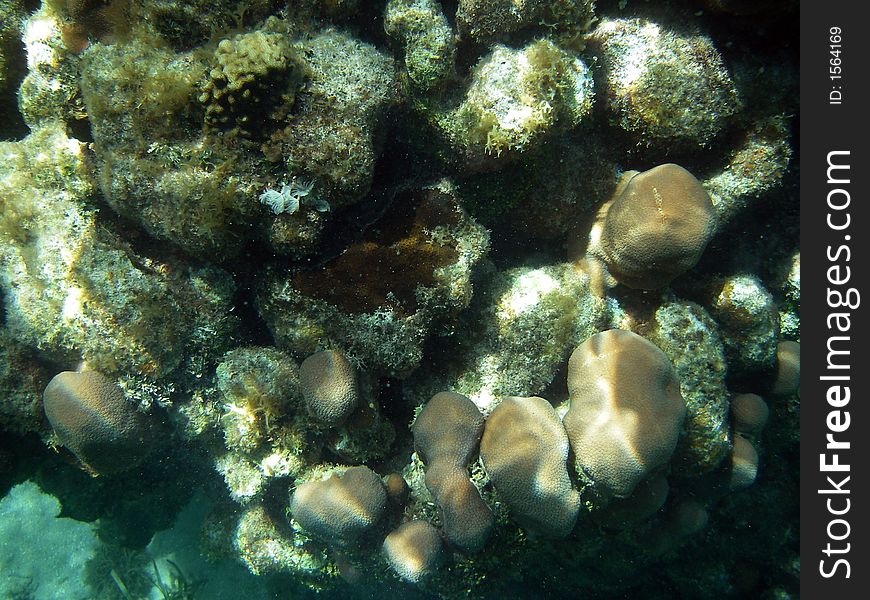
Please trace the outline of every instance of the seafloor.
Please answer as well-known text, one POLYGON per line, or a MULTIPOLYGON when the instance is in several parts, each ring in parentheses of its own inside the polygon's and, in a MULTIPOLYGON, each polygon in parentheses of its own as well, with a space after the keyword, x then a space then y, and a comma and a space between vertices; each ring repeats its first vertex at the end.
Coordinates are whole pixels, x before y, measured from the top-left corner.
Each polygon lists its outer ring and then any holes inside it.
POLYGON ((798 441, 800 305, 797 0, 0 0, 0 599, 472 598, 798 598, 798 441))

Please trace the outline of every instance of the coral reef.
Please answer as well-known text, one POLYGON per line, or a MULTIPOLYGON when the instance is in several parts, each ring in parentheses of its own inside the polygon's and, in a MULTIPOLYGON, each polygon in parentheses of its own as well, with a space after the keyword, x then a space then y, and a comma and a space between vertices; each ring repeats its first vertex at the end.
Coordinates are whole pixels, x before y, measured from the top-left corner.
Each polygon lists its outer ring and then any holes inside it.
POLYGON ((14 557, 13 568, 27 577, 0 582, 10 597, 229 597, 243 587, 254 597, 599 598, 797 598, 797 472, 800 401, 800 267, 798 209, 796 2, 507 0, 231 0, 0 0, 0 473, 0 512, 19 515, 23 501, 60 528, 80 519, 74 577, 65 582, 14 557), (60 501, 61 509, 35 492, 37 484, 60 501))

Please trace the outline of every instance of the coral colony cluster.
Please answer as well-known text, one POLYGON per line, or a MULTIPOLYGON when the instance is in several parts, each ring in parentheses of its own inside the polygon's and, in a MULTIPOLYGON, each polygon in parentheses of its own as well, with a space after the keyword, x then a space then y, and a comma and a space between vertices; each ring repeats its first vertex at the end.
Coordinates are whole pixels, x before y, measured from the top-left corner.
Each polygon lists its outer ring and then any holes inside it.
POLYGON ((800 279, 792 128, 797 110, 797 67, 792 35, 797 3, 786 0, 597 0, 226 0, 0 0, 0 429, 0 478, 4 489, 29 478, 60 501, 64 515, 95 523, 102 548, 89 562, 91 598, 137 598, 136 584, 193 591, 177 565, 170 581, 131 559, 201 491, 211 506, 194 537, 203 556, 234 561, 288 598, 312 593, 451 598, 534 597, 797 597, 796 485, 800 279))

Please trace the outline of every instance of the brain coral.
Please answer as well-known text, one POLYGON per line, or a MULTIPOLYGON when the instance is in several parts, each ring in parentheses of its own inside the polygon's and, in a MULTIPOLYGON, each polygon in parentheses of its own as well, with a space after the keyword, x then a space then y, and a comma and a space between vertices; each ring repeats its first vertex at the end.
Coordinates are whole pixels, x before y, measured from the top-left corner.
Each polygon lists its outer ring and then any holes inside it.
POLYGON ((477 449, 483 429, 484 419, 475 405, 463 395, 452 392, 440 392, 431 398, 420 413, 414 423, 413 429, 415 448, 423 461, 430 467, 441 465, 452 467, 465 468, 477 449))
POLYGON ((348 546, 357 542, 379 522, 386 508, 387 498, 385 488, 379 476, 366 466, 350 467, 341 477, 333 473, 328 479, 303 483, 297 487, 293 495, 290 508, 291 514, 303 529, 313 536, 325 542, 339 546, 348 546))
POLYGON ((385 558, 390 566, 403 580, 413 583, 417 583, 437 570, 442 559, 443 549, 443 544, 437 529, 425 521, 416 520, 404 523, 388 535, 383 544, 382 550, 385 558))
POLYGON ((61 443, 75 455, 87 470, 95 474, 108 474, 120 472, 136 466, 150 451, 154 436, 152 424, 144 414, 137 412, 131 403, 127 402, 120 387, 96 371, 75 372, 65 371, 55 376, 46 387, 43 396, 45 414, 61 443))
POLYGON ((503 400, 488 417, 481 442, 481 456, 487 472, 500 496, 508 505, 517 521, 525 527, 546 535, 564 537, 570 533, 576 521, 579 507, 579 495, 572 485, 566 465, 569 451, 568 437, 553 406, 547 401, 538 397, 525 398, 511 397, 503 400))
POLYGON ((356 372, 345 356, 337 351, 332 350, 318 352, 305 359, 300 366, 299 374, 302 393, 309 412, 317 421, 332 426, 338 425, 345 421, 356 408, 359 402, 359 390, 356 372))
POLYGON ((619 282, 632 288, 657 289, 666 286, 676 277, 695 266, 714 232, 716 225, 716 215, 709 196, 695 177, 680 166, 668 163, 641 173, 634 171, 627 172, 618 186, 605 216, 601 236, 601 244, 604 258, 610 272, 619 282))
POLYGON ((637 334, 618 330, 610 330, 595 335, 579 346, 571 355, 568 366, 568 386, 570 398, 570 408, 563 421, 576 457, 577 467, 587 473, 601 490, 613 496, 626 497, 650 473, 667 463, 676 446, 686 412, 686 408, 673 367, 665 354, 657 347, 637 334))
POLYGON ((735 431, 739 433, 751 436, 757 435, 762 430, 766 423, 769 415, 769 408, 763 399, 759 395, 748 393, 750 394, 740 394, 734 397, 731 402, 731 412, 735 431))
POLYGON ((757 476, 759 459, 757 451, 751 442, 745 438, 739 435, 735 435, 732 456, 732 467, 729 485, 732 490, 738 490, 743 489, 751 485, 755 480, 757 476))
POLYGON ((414 442, 417 453, 426 465, 426 484, 441 511, 444 532, 448 540, 462 551, 471 553, 479 551, 485 544, 494 526, 494 518, 491 511, 468 476, 467 465, 477 450, 484 424, 483 417, 473 402, 463 395, 451 392, 442 392, 435 395, 423 408, 413 425, 414 442))
POLYGON ((771 393, 778 396, 785 396, 797 393, 799 396, 800 388, 800 344, 793 341, 783 341, 778 344, 777 349, 777 360, 776 373, 772 388, 771 393))

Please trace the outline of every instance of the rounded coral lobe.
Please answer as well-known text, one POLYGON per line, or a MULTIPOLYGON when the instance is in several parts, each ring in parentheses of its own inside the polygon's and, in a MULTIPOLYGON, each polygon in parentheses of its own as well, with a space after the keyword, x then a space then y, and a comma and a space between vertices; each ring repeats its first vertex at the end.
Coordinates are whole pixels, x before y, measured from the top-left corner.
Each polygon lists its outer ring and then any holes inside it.
POLYGON ((441 464, 464 469, 477 450, 483 429, 484 419, 480 412, 471 400, 461 394, 453 392, 440 392, 430 399, 418 416, 413 426, 415 449, 427 465, 441 464))
POLYGON ((366 466, 350 467, 341 477, 334 474, 327 479, 303 483, 296 489, 292 499, 290 510, 300 526, 313 536, 325 542, 339 546, 352 545, 377 525, 386 510, 387 493, 379 476, 366 466))
POLYGON ((588 474, 602 492, 610 496, 627 497, 644 478, 667 464, 676 446, 686 413, 686 405, 681 395, 679 382, 669 359, 659 348, 639 335, 627 331, 610 330, 592 336, 572 353, 568 367, 568 383, 570 407, 563 420, 579 470, 588 474))
POLYGON ((602 240, 606 263, 610 272, 619 282, 632 288, 656 289, 666 286, 674 279, 696 265, 715 231, 716 215, 710 197, 695 177, 685 169, 675 164, 664 164, 633 176, 618 189, 604 220, 602 240))
POLYGON ((316 352, 301 363, 299 374, 302 393, 309 412, 320 423, 333 426, 343 423, 353 412, 359 403, 359 389, 356 372, 346 357, 337 350, 316 352))
POLYGON ((388 535, 385 539, 382 547, 384 556, 387 562, 396 574, 402 579, 411 583, 417 583, 434 573, 442 561, 443 553, 443 544, 437 529, 425 521, 415 520, 402 524, 388 535))
POLYGON ((48 384, 43 395, 45 414, 60 442, 75 455, 85 468, 95 474, 110 474, 127 470, 139 464, 148 454, 154 441, 154 427, 149 419, 126 400, 119 386, 98 372, 67 372, 58 373, 48 384))
POLYGON ((526 398, 510 397, 503 400, 487 419, 481 443, 481 457, 497 491, 509 506, 513 516, 524 528, 552 537, 566 537, 572 530, 576 521, 580 504, 579 495, 572 485, 566 464, 569 448, 568 437, 553 406, 543 398, 535 397, 526 398))

